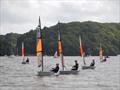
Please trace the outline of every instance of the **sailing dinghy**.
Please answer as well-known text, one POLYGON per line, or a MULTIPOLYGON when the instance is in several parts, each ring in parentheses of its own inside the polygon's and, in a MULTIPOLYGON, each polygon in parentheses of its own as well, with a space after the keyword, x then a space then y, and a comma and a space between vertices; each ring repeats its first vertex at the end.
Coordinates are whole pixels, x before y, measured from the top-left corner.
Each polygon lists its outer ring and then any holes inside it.
POLYGON ((61 38, 61 34, 59 30, 60 28, 60 24, 59 26, 60 23, 58 21, 58 56, 60 56, 62 65, 62 69, 63 70, 59 71, 59 74, 63 75, 68 74, 78 74, 79 71, 75 70, 74 71, 72 70, 64 70, 65 67, 64 64, 63 51, 61 38))
POLYGON ((40 16, 39 19, 39 24, 37 28, 37 42, 36 51, 38 59, 38 67, 40 68, 41 66, 41 71, 38 71, 38 76, 49 76, 53 74, 53 73, 48 71, 44 71, 44 67, 43 54, 43 47, 42 40, 41 27, 40 16))
POLYGON ((22 61, 23 59, 22 64, 26 64, 24 56, 24 42, 22 42, 22 61))
POLYGON ((81 40, 81 36, 79 36, 80 46, 80 56, 81 56, 83 60, 84 66, 82 66, 82 68, 83 70, 88 69, 95 69, 95 66, 87 66, 85 60, 85 56, 84 58, 85 54, 85 53, 83 49, 83 45, 81 40))

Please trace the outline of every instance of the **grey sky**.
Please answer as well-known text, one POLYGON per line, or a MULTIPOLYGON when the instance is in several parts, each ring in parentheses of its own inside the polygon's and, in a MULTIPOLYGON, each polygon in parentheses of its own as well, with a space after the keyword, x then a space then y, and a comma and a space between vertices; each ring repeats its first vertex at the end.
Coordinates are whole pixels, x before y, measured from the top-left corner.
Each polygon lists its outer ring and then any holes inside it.
POLYGON ((27 32, 31 29, 35 29, 38 24, 38 17, 40 16, 41 18, 42 28, 45 26, 49 27, 55 24, 60 20, 60 21, 65 23, 73 21, 81 21, 79 22, 85 21, 92 20, 90 21, 105 22, 120 22, 120 14, 119 16, 120 10, 120 1, 118 0, 23 0, 0 0, 0 34, 5 34, 10 32, 19 33, 23 33, 27 32))

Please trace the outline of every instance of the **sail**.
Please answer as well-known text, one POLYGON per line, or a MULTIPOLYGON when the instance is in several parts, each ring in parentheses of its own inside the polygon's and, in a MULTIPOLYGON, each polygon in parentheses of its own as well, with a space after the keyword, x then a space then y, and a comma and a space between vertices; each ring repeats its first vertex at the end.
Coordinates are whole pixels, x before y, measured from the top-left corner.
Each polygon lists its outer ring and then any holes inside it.
POLYGON ((80 48, 80 55, 83 59, 84 66, 85 65, 86 65, 85 59, 84 56, 83 43, 82 45, 81 37, 79 36, 80 48))
POLYGON ((101 44, 100 45, 99 54, 100 60, 103 59, 103 50, 101 44))
POLYGON ((54 58, 57 58, 58 57, 57 50, 54 55, 54 58))
POLYGON ((80 45, 80 56, 83 57, 84 55, 83 47, 80 35, 79 37, 80 45))
POLYGON ((24 42, 22 42, 22 58, 24 62, 24 42))
POLYGON ((59 57, 62 52, 62 45, 61 38, 60 31, 58 31, 58 55, 59 57))
POLYGON ((37 28, 37 43, 36 50, 36 54, 38 58, 38 66, 39 68, 42 64, 42 72, 43 70, 43 54, 42 56, 43 49, 42 40, 41 31, 41 27, 40 16, 39 19, 39 24, 37 28))
MULTIPOLYGON (((64 71, 64 65, 63 52, 62 47, 61 34, 59 30, 58 31, 58 56, 62 57, 61 58, 62 68, 64 71)), ((59 22, 58 24, 58 29, 59 27, 59 22)))
POLYGON ((42 52, 42 40, 40 39, 38 39, 37 44, 36 53, 37 51, 37 56, 39 56, 42 52))

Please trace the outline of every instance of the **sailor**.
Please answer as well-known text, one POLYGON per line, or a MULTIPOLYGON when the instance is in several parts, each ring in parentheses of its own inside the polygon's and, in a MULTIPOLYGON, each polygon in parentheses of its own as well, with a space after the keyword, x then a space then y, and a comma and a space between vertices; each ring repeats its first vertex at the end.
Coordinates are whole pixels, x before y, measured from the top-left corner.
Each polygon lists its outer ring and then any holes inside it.
POLYGON ((29 58, 27 58, 26 63, 29 63, 29 58))
POLYGON ((107 61, 105 56, 104 62, 105 61, 107 61))
POLYGON ((94 66, 95 64, 95 60, 93 59, 90 65, 90 66, 94 66))
POLYGON ((75 60, 75 64, 72 68, 72 70, 78 70, 79 64, 78 65, 77 60, 75 60))
POLYGON ((56 67, 54 69, 53 67, 51 71, 55 73, 57 73, 59 70, 59 64, 56 64, 56 67))

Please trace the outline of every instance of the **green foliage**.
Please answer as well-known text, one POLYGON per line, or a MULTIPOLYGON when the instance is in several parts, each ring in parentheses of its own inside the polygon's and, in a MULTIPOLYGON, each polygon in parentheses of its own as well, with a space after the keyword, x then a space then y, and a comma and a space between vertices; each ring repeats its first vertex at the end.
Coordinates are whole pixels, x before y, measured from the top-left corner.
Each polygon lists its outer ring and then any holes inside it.
MULTIPOLYGON (((70 56, 75 55, 75 56, 79 55, 79 36, 80 34, 82 38, 82 42, 84 46, 84 49, 86 53, 86 55, 98 55, 99 51, 99 47, 100 43, 101 43, 104 50, 104 55, 115 55, 120 54, 120 23, 100 23, 88 21, 86 22, 76 22, 64 23, 60 23, 60 30, 62 38, 63 50, 63 54, 67 56, 72 55, 70 56)), ((2 34, 0 37, 0 55, 8 55, 12 53, 10 52, 13 51, 15 55, 16 54, 21 55, 21 43, 24 42, 25 46, 25 55, 37 55, 35 54, 36 52, 36 30, 31 30, 31 31, 21 35, 16 34, 14 35, 12 34, 3 36, 2 34), (11 49, 12 47, 12 50, 11 49)), ((54 54, 57 49, 57 43, 58 35, 57 37, 58 27, 58 23, 57 25, 50 27, 45 27, 42 29, 43 47, 44 55, 54 55, 54 54)))
POLYGON ((17 53, 16 46, 17 42, 17 38, 21 35, 14 33, 10 33, 8 34, 4 35, 6 36, 0 35, 0 56, 6 55, 10 56, 8 55, 14 55, 12 54, 16 55, 17 53))

